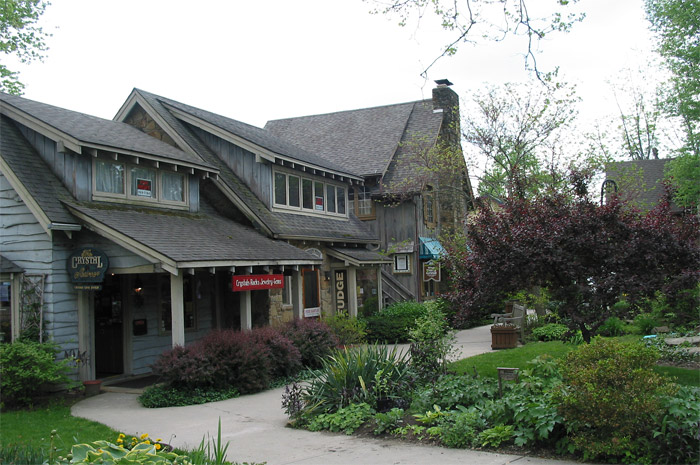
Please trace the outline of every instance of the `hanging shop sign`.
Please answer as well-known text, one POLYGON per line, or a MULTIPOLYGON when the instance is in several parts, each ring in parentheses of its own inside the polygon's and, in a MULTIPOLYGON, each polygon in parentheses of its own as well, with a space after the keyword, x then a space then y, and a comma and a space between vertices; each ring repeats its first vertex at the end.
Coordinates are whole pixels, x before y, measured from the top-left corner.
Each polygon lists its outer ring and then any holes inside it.
POLYGON ((284 287, 284 274, 267 274, 265 275, 235 275, 232 279, 232 291, 236 292, 269 289, 280 289, 284 287))
POLYGON ((347 270, 334 270, 334 279, 335 283, 334 287, 335 297, 336 314, 339 312, 343 312, 347 311, 348 302, 347 299, 347 270))
POLYGON ((107 255, 103 252, 97 249, 89 247, 84 247, 76 250, 68 257, 66 266, 70 279, 76 290, 100 290, 104 279, 104 275, 109 266, 109 261, 107 255))
POLYGON ((441 275, 440 262, 433 260, 423 263, 423 282, 433 281, 440 282, 441 280, 441 275))

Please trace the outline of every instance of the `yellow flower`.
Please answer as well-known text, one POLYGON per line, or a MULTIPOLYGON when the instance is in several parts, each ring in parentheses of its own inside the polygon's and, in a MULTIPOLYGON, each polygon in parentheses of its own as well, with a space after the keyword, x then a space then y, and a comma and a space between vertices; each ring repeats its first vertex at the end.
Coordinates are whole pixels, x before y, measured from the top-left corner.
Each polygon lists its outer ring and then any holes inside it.
POLYGON ((161 449, 161 445, 160 444, 156 444, 155 446, 156 450, 160 450, 161 449))
POLYGON ((117 442, 118 444, 122 444, 123 443, 123 439, 119 438, 118 437, 117 442))
POLYGON ((140 438, 142 440, 146 439, 148 437, 148 433, 145 433, 141 435, 140 438))
POLYGON ((118 437, 122 439, 126 437, 125 436, 123 433, 120 433, 118 437))
POLYGON ((162 439, 161 438, 157 438, 156 441, 157 442, 162 442, 162 439))
POLYGON ((150 440, 145 440, 144 443, 147 444, 151 444, 150 440))

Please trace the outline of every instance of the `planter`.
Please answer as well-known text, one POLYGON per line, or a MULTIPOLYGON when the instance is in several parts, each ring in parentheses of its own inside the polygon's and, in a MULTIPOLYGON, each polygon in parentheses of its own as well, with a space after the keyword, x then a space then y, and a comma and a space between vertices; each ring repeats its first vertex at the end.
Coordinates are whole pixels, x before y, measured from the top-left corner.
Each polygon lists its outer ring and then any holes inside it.
POLYGON ((102 382, 101 380, 88 380, 83 382, 85 390, 85 396, 88 397, 96 395, 100 393, 101 386, 102 382))
POLYGON ((514 326, 494 326, 491 327, 492 341, 491 349, 508 349, 517 347, 518 337, 518 329, 514 326))

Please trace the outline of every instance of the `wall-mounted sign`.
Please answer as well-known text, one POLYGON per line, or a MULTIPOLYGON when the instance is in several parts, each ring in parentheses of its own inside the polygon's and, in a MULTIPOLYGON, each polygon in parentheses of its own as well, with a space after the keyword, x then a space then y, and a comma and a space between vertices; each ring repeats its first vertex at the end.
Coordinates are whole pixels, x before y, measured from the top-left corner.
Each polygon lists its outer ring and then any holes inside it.
POLYGON ((136 182, 137 184, 137 196, 152 197, 152 181, 148 179, 137 178, 136 182))
POLYGON ((269 289, 280 289, 284 287, 284 274, 267 274, 265 275, 235 275, 232 279, 232 291, 236 292, 241 291, 247 291, 269 289))
POLYGON ((346 270, 334 270, 334 285, 335 299, 336 313, 341 312, 347 311, 348 302, 347 299, 347 281, 346 270))
POLYGON ((304 317, 306 318, 315 317, 319 317, 321 313, 321 311, 320 307, 315 307, 311 308, 305 308, 304 311, 304 317))
POLYGON ((441 275, 440 262, 433 260, 423 263, 423 282, 432 281, 441 282, 441 275))
POLYGON ((84 247, 74 251, 68 258, 66 266, 69 277, 76 290, 100 290, 104 275, 109 266, 109 261, 107 255, 101 251, 97 249, 89 247, 84 247))

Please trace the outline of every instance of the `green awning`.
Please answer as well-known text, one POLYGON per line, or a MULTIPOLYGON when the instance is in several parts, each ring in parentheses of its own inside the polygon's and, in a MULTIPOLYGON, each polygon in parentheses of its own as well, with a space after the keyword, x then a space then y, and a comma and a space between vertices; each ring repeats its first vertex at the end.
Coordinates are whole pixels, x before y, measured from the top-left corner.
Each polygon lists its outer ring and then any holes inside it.
POLYGON ((445 254, 445 250, 438 240, 434 238, 424 237, 420 237, 420 254, 418 258, 428 260, 437 259, 445 254))

